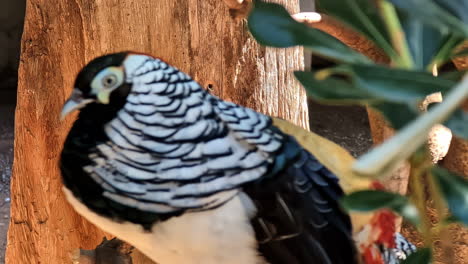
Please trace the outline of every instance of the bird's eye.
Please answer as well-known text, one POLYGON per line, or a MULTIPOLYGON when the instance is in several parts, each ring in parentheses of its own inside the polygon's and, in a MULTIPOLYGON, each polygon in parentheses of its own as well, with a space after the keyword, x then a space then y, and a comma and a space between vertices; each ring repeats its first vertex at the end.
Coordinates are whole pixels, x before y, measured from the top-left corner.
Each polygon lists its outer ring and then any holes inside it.
POLYGON ((108 74, 110 75, 106 75, 102 80, 102 85, 107 88, 111 88, 116 85, 117 81, 118 81, 118 77, 114 74, 108 74))

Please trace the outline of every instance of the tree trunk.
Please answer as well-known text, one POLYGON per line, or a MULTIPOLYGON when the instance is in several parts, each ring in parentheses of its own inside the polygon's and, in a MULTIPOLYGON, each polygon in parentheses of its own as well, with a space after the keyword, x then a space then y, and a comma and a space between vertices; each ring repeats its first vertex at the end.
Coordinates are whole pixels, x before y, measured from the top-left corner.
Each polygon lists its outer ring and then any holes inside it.
MULTIPOLYGON (((448 152, 442 163, 445 167, 453 172, 457 173, 462 176, 468 177, 468 141, 458 137, 454 135, 448 152)), ((458 70, 463 71, 468 70, 468 57, 459 57, 453 60, 458 70)), ((460 108, 467 112, 468 112, 468 99, 466 99, 460 108)), ((464 49, 468 48, 468 40, 459 48, 464 49)), ((467 253, 468 256, 468 250, 467 253)))
MULTIPOLYGON (((455 135, 453 135, 448 152, 444 159, 442 160, 441 165, 453 172, 458 174, 466 179, 468 178, 468 141, 461 138, 455 135)), ((449 226, 448 240, 452 242, 453 248, 450 253, 451 253, 452 263, 457 264, 461 264, 468 263, 468 244, 467 240, 468 234, 468 230, 461 224, 449 226)), ((461 58, 456 58, 454 62, 459 71, 468 70, 468 57, 463 57, 461 58)), ((465 112, 468 112, 468 99, 464 101, 461 107, 465 112)), ((467 42, 459 48, 468 48, 468 42, 467 42)))
MULTIPOLYGON (((99 244, 105 234, 75 213, 65 200, 61 190, 61 181, 57 164, 62 144, 72 122, 60 123, 59 114, 63 103, 71 91, 74 79, 79 69, 96 56, 106 53, 127 50, 134 50, 159 56, 188 73, 216 95, 268 114, 284 118, 304 127, 308 127, 308 118, 305 94, 293 77, 291 71, 303 68, 303 52, 301 48, 277 49, 260 47, 248 34, 245 21, 232 18, 224 1, 214 0, 197 1, 193 0, 152 0, 130 1, 120 0, 98 1, 82 0, 68 1, 28 0, 19 71, 18 99, 15 130, 15 157, 11 190, 11 219, 6 257, 6 263, 36 263, 59 264, 70 263, 72 251, 78 248, 90 249, 99 244)), ((298 13, 299 1, 280 0, 293 12, 298 13)))

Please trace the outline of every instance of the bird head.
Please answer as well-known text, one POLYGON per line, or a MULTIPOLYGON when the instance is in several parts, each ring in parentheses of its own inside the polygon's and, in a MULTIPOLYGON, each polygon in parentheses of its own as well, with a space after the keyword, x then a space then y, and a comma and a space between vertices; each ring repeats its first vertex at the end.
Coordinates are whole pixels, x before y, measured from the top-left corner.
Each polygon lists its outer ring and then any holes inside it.
POLYGON ((145 56, 150 57, 152 56, 129 52, 120 52, 106 55, 96 58, 90 62, 81 70, 77 76, 73 90, 71 95, 62 108, 61 115, 62 119, 75 110, 81 109, 91 104, 105 105, 112 107, 124 102, 131 89, 131 84, 126 77, 126 65, 132 61, 132 57, 140 57, 145 56))

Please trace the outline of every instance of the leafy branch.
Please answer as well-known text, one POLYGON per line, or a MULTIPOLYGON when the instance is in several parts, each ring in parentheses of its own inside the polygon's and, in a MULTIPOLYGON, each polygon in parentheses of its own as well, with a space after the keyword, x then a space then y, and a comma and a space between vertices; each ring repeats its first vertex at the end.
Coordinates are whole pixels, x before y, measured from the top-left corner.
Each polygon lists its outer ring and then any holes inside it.
MULTIPOLYGON (((423 236, 427 249, 421 249, 404 263, 426 263, 431 257, 435 229, 438 233, 447 226, 443 220, 432 229, 425 202, 427 198, 425 186, 434 202, 440 219, 444 219, 447 206, 454 221, 468 225, 468 181, 432 164, 428 151, 424 148, 429 130, 436 124, 445 122, 459 138, 468 138, 468 114, 456 109, 468 96, 468 78, 452 78, 460 74, 454 71, 433 77, 433 70, 437 70, 454 57, 467 54, 466 50, 458 51, 460 44, 468 38, 468 4, 454 0, 318 0, 318 9, 360 33, 384 51, 391 60, 390 66, 377 65, 363 55, 351 49, 335 38, 319 30, 307 26, 294 20, 281 5, 256 1, 249 17, 249 30, 259 43, 264 45, 283 48, 301 45, 318 55, 335 62, 337 66, 317 71, 308 72, 296 71, 295 76, 305 88, 308 95, 321 102, 335 104, 358 104, 372 107, 380 111, 394 128, 398 130, 395 136, 361 157, 346 170, 347 176, 381 179, 395 170, 402 161, 409 160, 412 167, 410 178, 414 190, 408 199, 400 195, 374 190, 362 190, 351 194, 343 199, 343 206, 350 210, 369 211, 385 208, 395 211, 417 226, 423 236), (417 107, 424 98, 435 92, 441 92, 444 97, 443 101, 423 114, 417 107)), ((333 170, 340 176, 340 170, 333 170)))

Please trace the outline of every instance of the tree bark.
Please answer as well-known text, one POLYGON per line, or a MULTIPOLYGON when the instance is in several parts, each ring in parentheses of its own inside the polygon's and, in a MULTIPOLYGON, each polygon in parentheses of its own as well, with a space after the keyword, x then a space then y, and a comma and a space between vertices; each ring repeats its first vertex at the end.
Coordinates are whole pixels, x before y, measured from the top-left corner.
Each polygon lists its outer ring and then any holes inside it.
MULTIPOLYGON (((303 52, 301 48, 277 49, 260 47, 247 33, 245 20, 233 19, 224 1, 214 0, 197 1, 193 0, 152 0, 130 1, 123 0, 95 1, 84 0, 66 1, 28 0, 25 25, 22 43, 15 131, 15 157, 11 189, 12 203, 6 262, 11 264, 20 263, 70 263, 72 251, 78 248, 90 249, 99 244, 105 234, 75 213, 65 200, 61 188, 61 180, 57 164, 63 142, 72 121, 59 122, 59 113, 63 103, 70 93, 75 76, 82 66, 95 57, 107 53, 125 50, 134 50, 159 56, 186 72, 215 94, 223 98, 271 115, 281 117, 307 128, 308 120, 305 94, 293 77, 292 70, 303 69, 303 52)), ((292 12, 298 12, 299 5, 298 1, 279 0, 292 12)))
MULTIPOLYGON (((453 172, 457 173, 462 176, 468 177, 468 141, 454 135, 448 152, 442 163, 445 167, 453 172)), ((468 57, 458 57, 453 61, 458 70, 463 71, 468 70, 468 57)), ((468 99, 467 98, 460 107, 463 111, 468 112, 468 99)), ((461 45, 460 49, 464 49, 468 48, 468 40, 462 45, 461 45)), ((467 256, 468 254, 468 245, 467 247, 467 256)))
MULTIPOLYGON (((444 159, 442 160, 441 165, 453 172, 458 174, 466 179, 468 178, 468 141, 459 137, 454 134, 452 138, 448 152, 444 159)), ((459 264, 468 263, 468 244, 467 240, 468 234, 466 227, 461 224, 458 224, 449 226, 449 233, 446 235, 448 240, 452 243, 453 247, 451 251, 449 252, 452 263, 459 264)), ((461 57, 454 59, 454 63, 459 71, 468 70, 468 57, 461 57)), ((468 99, 466 99, 460 108, 464 111, 468 113, 468 99)), ((468 48, 468 42, 465 42, 459 49, 468 48)))

